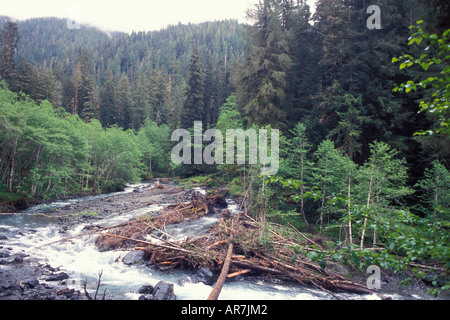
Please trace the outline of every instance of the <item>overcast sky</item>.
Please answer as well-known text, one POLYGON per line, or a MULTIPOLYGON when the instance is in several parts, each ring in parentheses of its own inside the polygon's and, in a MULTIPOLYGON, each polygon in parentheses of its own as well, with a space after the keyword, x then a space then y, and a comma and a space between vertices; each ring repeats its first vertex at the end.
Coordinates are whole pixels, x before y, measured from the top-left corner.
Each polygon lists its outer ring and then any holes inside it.
MULTIPOLYGON (((171 24, 186 23, 197 23, 201 22, 228 19, 237 19, 241 22, 248 22, 245 18, 247 9, 253 6, 259 0, 0 0, 0 14, 22 20, 35 17, 50 17, 71 18, 78 21, 78 15, 81 23, 95 25, 108 31, 145 31, 158 30, 171 24)), ((315 0, 309 0, 312 4, 315 0)))

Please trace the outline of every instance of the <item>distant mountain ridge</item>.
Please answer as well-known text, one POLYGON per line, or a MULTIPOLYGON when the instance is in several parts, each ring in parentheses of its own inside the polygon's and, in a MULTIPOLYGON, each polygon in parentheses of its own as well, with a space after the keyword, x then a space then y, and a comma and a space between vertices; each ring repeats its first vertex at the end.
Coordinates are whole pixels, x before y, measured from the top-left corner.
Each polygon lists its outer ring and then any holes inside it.
MULTIPOLYGON (((184 75, 186 75, 188 62, 194 44, 199 46, 199 51, 205 62, 213 63, 219 60, 230 62, 241 54, 245 45, 243 37, 244 25, 240 24, 235 20, 229 20, 196 24, 186 24, 171 25, 158 31, 125 33, 104 31, 94 26, 82 25, 80 29, 68 29, 67 24, 67 19, 48 17, 50 18, 35 18, 22 21, 17 21, 20 37, 16 55, 17 62, 23 59, 32 64, 42 64, 48 67, 53 67, 58 64, 63 68, 72 68, 83 49, 87 49, 93 59, 94 64, 102 63, 101 69, 105 69, 107 61, 116 60, 120 54, 123 63, 125 67, 131 64, 139 65, 146 56, 150 57, 154 66, 161 65, 170 71, 172 59, 180 59, 184 75)), ((0 25, 11 18, 0 16, 0 25)))

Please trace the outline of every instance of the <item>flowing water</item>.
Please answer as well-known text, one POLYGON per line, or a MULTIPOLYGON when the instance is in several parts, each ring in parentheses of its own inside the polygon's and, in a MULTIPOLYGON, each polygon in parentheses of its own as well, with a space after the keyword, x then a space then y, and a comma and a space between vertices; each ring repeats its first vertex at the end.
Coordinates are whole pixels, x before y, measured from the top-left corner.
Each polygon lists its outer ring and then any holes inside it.
MULTIPOLYGON (((142 285, 154 285, 162 280, 174 284, 174 292, 179 300, 190 300, 205 299, 211 291, 212 287, 201 283, 189 283, 180 284, 179 279, 193 276, 189 271, 163 271, 144 265, 125 265, 120 259, 130 251, 115 251, 101 252, 96 249, 94 242, 95 238, 86 236, 73 238, 67 241, 57 241, 82 234, 85 227, 93 222, 79 225, 64 233, 60 233, 60 226, 57 219, 43 216, 29 215, 38 212, 42 212, 78 202, 91 200, 100 197, 112 197, 116 195, 131 192, 143 185, 131 185, 124 192, 55 202, 47 205, 34 207, 27 210, 22 215, 0 216, 0 234, 8 238, 3 244, 12 248, 14 252, 23 252, 31 257, 45 261, 53 267, 58 267, 69 275, 68 286, 81 291, 83 284, 87 280, 89 290, 95 291, 99 273, 102 270, 101 286, 100 293, 106 288, 106 298, 111 299, 136 299, 141 295, 137 292, 142 285)), ((292 300, 333 299, 330 295, 321 291, 294 285, 284 285, 264 282, 260 280, 238 280, 225 283, 219 299, 232 300, 292 300)), ((219 214, 210 214, 197 221, 181 223, 175 226, 168 226, 167 231, 175 237, 180 238, 201 234, 221 218, 219 214)), ((121 215, 96 220, 94 224, 105 226, 117 224, 139 216, 149 211, 157 211, 163 208, 164 204, 158 204, 121 215)), ((377 295, 339 294, 342 299, 378 299, 377 295)), ((232 214, 238 213, 239 207, 229 199, 228 208, 232 214)), ((401 297, 389 295, 396 299, 401 297)))

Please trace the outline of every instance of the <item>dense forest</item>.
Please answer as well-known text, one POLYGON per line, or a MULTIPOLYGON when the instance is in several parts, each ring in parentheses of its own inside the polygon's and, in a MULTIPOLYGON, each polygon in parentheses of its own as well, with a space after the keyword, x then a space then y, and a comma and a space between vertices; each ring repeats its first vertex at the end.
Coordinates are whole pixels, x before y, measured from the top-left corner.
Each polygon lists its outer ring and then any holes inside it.
POLYGON ((70 30, 63 19, 46 18, 12 22, 6 17, 0 18, 2 29, 0 39, 0 198, 4 207, 86 193, 113 191, 127 183, 160 176, 180 177, 191 183, 202 183, 212 187, 227 186, 232 194, 249 198, 249 211, 263 221, 268 220, 287 225, 323 238, 324 247, 300 248, 296 251, 324 264, 327 259, 338 260, 359 268, 373 264, 399 271, 409 270, 437 288, 448 290, 450 179, 448 103, 450 92, 450 13, 448 1, 391 0, 318 0, 314 15, 304 0, 261 0, 247 12, 253 23, 245 26, 233 20, 189 25, 178 24, 155 32, 107 33, 92 27, 70 30), (274 177, 259 176, 259 165, 176 165, 170 162, 171 132, 177 128, 192 129, 194 121, 202 121, 203 128, 230 129, 280 129, 280 170, 274 177), (381 28, 369 28, 367 7, 374 4, 381 9, 381 28))

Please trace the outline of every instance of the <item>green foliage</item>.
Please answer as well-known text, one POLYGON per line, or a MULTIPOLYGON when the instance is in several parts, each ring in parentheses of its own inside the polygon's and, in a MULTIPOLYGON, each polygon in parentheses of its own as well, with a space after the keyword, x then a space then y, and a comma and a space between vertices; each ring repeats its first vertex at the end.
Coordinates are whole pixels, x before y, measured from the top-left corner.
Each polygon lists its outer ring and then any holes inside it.
POLYGON ((432 163, 432 167, 425 170, 424 174, 424 178, 415 185, 422 190, 423 194, 421 198, 424 208, 424 212, 436 214, 440 213, 449 214, 450 204, 450 172, 437 160, 432 163))
POLYGON ((400 70, 416 66, 420 66, 424 73, 424 77, 419 81, 410 80, 395 87, 394 91, 406 92, 417 91, 419 87, 425 90, 425 99, 420 101, 420 111, 432 115, 436 122, 435 128, 431 128, 430 130, 417 132, 416 135, 427 135, 440 134, 447 135, 450 133, 449 116, 450 84, 450 67, 449 63, 450 53, 450 29, 446 30, 440 38, 437 34, 429 34, 425 32, 422 26, 423 21, 419 20, 416 25, 411 25, 410 28, 414 31, 412 35, 409 39, 408 45, 415 45, 424 47, 421 51, 419 56, 414 57, 412 54, 406 54, 392 59, 393 64, 398 61, 400 70))
POLYGON ((0 170, 3 178, 3 182, 11 193, 22 193, 31 199, 40 198, 49 199, 74 194, 93 191, 100 192, 120 188, 126 183, 140 180, 142 169, 141 162, 142 154, 138 146, 138 139, 132 131, 124 131, 116 127, 104 129, 97 120, 88 123, 82 122, 78 116, 72 116, 62 111, 56 112, 52 105, 47 101, 37 104, 25 96, 20 96, 9 91, 3 82, 0 89, 0 116, 2 120, 0 126, 0 170))
POLYGON ((143 161, 147 168, 147 174, 150 178, 154 173, 161 174, 165 174, 169 169, 171 145, 170 137, 171 133, 170 129, 167 125, 163 124, 159 126, 154 122, 148 118, 147 118, 137 134, 139 148, 143 154, 143 161))
POLYGON ((287 115, 282 108, 285 98, 287 84, 286 80, 288 71, 292 63, 288 50, 289 44, 286 33, 283 29, 283 7, 279 1, 265 0, 258 3, 254 10, 249 11, 249 17, 255 21, 255 25, 249 29, 250 43, 244 60, 236 76, 238 84, 237 94, 240 108, 248 124, 264 125, 271 124, 277 127, 283 126, 287 115))
POLYGON ((199 55, 198 48, 194 48, 190 63, 186 94, 186 99, 182 110, 181 123, 182 128, 188 129, 193 127, 195 121, 202 121, 204 116, 204 79, 205 75, 204 75, 202 62, 199 55))

